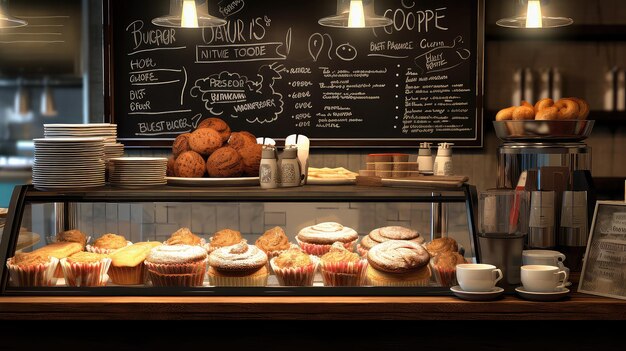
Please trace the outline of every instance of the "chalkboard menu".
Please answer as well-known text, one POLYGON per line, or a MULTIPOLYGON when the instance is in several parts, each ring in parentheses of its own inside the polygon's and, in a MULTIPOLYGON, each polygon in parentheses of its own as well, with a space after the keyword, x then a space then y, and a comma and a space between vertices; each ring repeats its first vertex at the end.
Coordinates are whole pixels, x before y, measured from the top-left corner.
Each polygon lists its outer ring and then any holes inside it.
POLYGON ((204 118, 217 117, 224 119, 234 131, 247 130, 258 136, 271 137, 279 141, 294 133, 308 135, 314 147, 418 147, 421 141, 447 141, 459 146, 482 146, 482 0, 376 0, 376 12, 394 20, 392 25, 377 29, 332 28, 319 25, 318 19, 336 13, 336 0, 297 1, 291 0, 209 0, 210 13, 228 20, 226 26, 200 29, 177 29, 154 26, 150 21, 169 12, 169 0, 126 0, 109 2, 109 55, 110 117, 118 126, 118 136, 127 145, 168 146, 178 134, 190 131, 204 118))

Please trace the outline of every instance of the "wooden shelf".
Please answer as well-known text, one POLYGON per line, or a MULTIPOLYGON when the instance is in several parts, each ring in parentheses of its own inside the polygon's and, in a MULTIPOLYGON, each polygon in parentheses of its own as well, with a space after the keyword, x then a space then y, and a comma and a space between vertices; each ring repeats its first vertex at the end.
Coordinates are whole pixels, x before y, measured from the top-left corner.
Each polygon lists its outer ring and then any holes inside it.
POLYGON ((540 29, 518 29, 501 27, 494 24, 486 26, 485 33, 485 41, 492 41, 531 40, 557 40, 580 41, 626 41, 626 25, 573 25, 564 27, 540 29))

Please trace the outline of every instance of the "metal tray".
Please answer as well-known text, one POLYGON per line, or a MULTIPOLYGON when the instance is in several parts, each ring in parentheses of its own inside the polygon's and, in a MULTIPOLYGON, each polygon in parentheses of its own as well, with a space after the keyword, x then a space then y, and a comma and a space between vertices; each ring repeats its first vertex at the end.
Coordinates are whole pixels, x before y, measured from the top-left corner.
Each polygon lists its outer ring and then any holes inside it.
POLYGON ((494 126, 497 137, 504 141, 531 141, 535 142, 540 141, 580 141, 584 140, 590 135, 595 121, 591 120, 507 120, 505 121, 493 121, 494 126))

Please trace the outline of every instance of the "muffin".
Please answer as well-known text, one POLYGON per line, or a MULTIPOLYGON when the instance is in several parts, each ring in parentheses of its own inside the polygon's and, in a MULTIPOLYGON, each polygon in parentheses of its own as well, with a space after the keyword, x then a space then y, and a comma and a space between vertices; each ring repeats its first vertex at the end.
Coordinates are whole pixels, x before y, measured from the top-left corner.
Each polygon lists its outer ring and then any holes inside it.
POLYGON ((387 226, 374 229, 368 235, 363 238, 357 247, 357 250, 361 256, 366 257, 367 255, 367 251, 377 244, 391 240, 408 240, 419 244, 423 244, 425 240, 420 233, 412 229, 400 226, 387 226))
POLYGON ((347 250, 342 242, 336 242, 330 246, 329 251, 320 257, 320 265, 323 281, 325 286, 362 286, 365 282, 365 274, 368 263, 366 259, 362 259, 358 254, 347 250))
POLYGON ((209 239, 209 243, 205 245, 205 249, 210 253, 216 249, 223 247, 230 246, 237 244, 243 241, 243 239, 240 232, 235 230, 227 229, 223 229, 214 233, 214 235, 209 239))
POLYGON ((347 227, 335 222, 325 222, 306 227, 299 231, 296 237, 298 244, 306 253, 319 256, 323 255, 329 251, 334 242, 341 242, 348 250, 352 251, 355 243, 358 238, 358 234, 354 229, 347 227))
POLYGON ((243 173, 243 165, 242 158, 236 150, 230 147, 221 147, 210 155, 206 163, 207 170, 210 177, 224 178, 229 177, 240 177, 243 173))
POLYGON ((88 240, 87 235, 79 230, 75 229, 57 233, 56 238, 56 242, 75 242, 80 243, 84 248, 88 240))
POLYGON ((179 244, 190 245, 196 245, 203 246, 207 242, 202 238, 192 233, 189 228, 184 227, 179 229, 175 232, 171 234, 170 238, 168 238, 163 244, 170 245, 175 245, 179 244))
POLYGON ((249 145, 257 144, 256 137, 252 133, 245 131, 241 131, 239 132, 233 132, 230 137, 228 141, 228 145, 238 151, 249 145))
POLYGON ((227 123, 221 119, 217 118, 208 118, 201 121, 198 125, 196 129, 209 128, 213 129, 219 133, 223 144, 229 140, 231 134, 231 130, 227 123))
POLYGON ((189 143, 189 139, 191 135, 191 133, 185 133, 177 136, 172 145, 172 153, 174 157, 175 158, 176 158, 181 154, 186 151, 190 151, 191 149, 189 143))
POLYGON ((180 244, 175 245, 162 245, 151 249, 144 262, 148 275, 154 286, 183 286, 187 287, 196 286, 202 286, 204 278, 208 265, 208 255, 205 249, 199 246, 180 244))
POLYGON ((140 242, 122 248, 109 255, 112 261, 108 273, 113 283, 120 285, 135 285, 144 283, 145 268, 144 261, 152 248, 162 245, 161 242, 140 242))
POLYGON ((460 264, 467 263, 464 257, 455 251, 451 251, 438 254, 430 260, 430 266, 436 281, 439 286, 446 287, 454 286, 458 284, 456 277, 456 265, 460 264))
POLYGON ((267 254, 269 259, 277 256, 286 250, 290 248, 292 244, 290 242, 284 231, 281 227, 276 226, 264 232, 255 242, 255 246, 256 246, 267 254))
MULTIPOLYGON (((50 244, 33 251, 32 253, 41 255, 54 257, 59 260, 63 258, 67 257, 75 253, 82 251, 84 247, 82 242, 59 241, 54 243, 50 244)), ((56 269, 54 273, 54 278, 62 278, 64 275, 61 266, 57 264, 56 269)), ((78 238, 81 236, 77 235, 73 238, 78 238)), ((68 238, 72 237, 71 235, 63 238, 68 238)))
POLYGON ((193 151, 184 152, 176 159, 175 166, 176 175, 179 177, 192 178, 199 178, 203 176, 205 172, 205 162, 201 155, 193 151))
POLYGON ((269 275, 266 265, 268 260, 266 254, 254 245, 248 245, 244 239, 243 241, 235 245, 218 248, 209 254, 209 265, 208 276, 211 285, 218 286, 265 286, 269 275))
POLYGON ((299 248, 294 247, 284 251, 277 256, 270 259, 270 265, 278 280, 281 286, 312 286, 316 270, 319 263, 319 258, 316 256, 311 256, 307 254, 299 248))
POLYGON ((65 279, 66 285, 72 287, 94 287, 105 286, 109 278, 107 274, 111 263, 111 260, 108 255, 104 254, 88 252, 79 252, 60 260, 59 264, 61 265, 65 279))
POLYGON ((367 269, 367 279, 370 284, 376 286, 427 286, 431 277, 431 271, 429 267, 430 256, 424 247, 417 243, 406 240, 389 240, 374 246, 368 251, 367 258, 369 265, 367 269))
POLYGON ((425 244, 424 246, 431 256, 434 257, 438 254, 444 252, 458 252, 458 245, 456 241, 452 238, 446 237, 441 238, 437 238, 425 244))
POLYGON ((243 164, 243 170, 246 175, 252 177, 259 177, 259 172, 260 164, 262 156, 262 151, 263 145, 259 144, 252 144, 246 146, 239 150, 239 154, 241 155, 243 164))
POLYGON ((176 158, 172 156, 171 156, 169 157, 168 158, 166 168, 166 176, 171 177, 176 177, 176 167, 175 169, 176 162, 176 158))
POLYGON ((86 249, 88 252, 104 254, 110 254, 117 250, 121 248, 133 244, 123 236, 110 233, 108 233, 95 240, 95 242, 91 245, 87 245, 86 249))
POLYGON ((23 253, 19 252, 7 260, 6 265, 9 271, 12 286, 23 287, 32 287, 53 286, 56 284, 55 271, 58 265, 59 260, 55 257, 46 254, 34 253, 23 253))
POLYGON ((192 132, 189 138, 189 145, 192 151, 194 151, 203 156, 206 157, 210 155, 222 146, 222 139, 220 135, 216 130, 209 128, 196 129, 196 130, 192 132))

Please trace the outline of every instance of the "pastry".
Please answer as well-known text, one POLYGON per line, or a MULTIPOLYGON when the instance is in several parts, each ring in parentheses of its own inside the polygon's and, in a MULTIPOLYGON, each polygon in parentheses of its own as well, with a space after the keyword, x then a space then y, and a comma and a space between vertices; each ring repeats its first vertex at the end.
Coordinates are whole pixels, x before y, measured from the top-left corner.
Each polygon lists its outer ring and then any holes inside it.
POLYGON ((88 236, 79 230, 75 229, 72 230, 70 230, 57 233, 56 237, 56 241, 59 242, 75 242, 79 243, 84 247, 88 241, 87 237, 88 236))
POLYGON ((235 230, 227 229, 223 229, 214 233, 214 235, 210 238, 209 242, 205 247, 209 253, 217 249, 222 247, 234 245, 239 243, 243 240, 240 232, 235 230))
POLYGON ((211 154, 206 163, 207 170, 210 177, 224 178, 229 177, 240 177, 243 173, 243 166, 242 159, 237 150, 230 147, 222 147, 211 154))
POLYGON ((205 249, 199 246, 180 244, 175 245, 162 245, 151 249, 144 262, 148 275, 154 286, 202 286, 204 278, 208 265, 208 255, 205 249))
POLYGON ((211 285, 220 286, 265 286, 269 275, 266 265, 268 260, 267 255, 261 250, 253 245, 248 245, 244 239, 236 245, 222 247, 215 250, 209 254, 209 265, 208 276, 211 285))
POLYGON ((580 110, 577 102, 573 100, 569 99, 560 99, 553 105, 559 109, 559 119, 572 120, 579 119, 580 110))
POLYGON ((211 128, 201 128, 196 130, 192 132, 189 138, 189 145, 192 150, 205 157, 210 155, 222 146, 222 140, 220 134, 215 130, 211 128))
POLYGON ((278 280, 281 286, 312 286, 316 270, 319 263, 319 258, 316 256, 310 256, 296 246, 287 250, 283 251, 277 256, 270 259, 270 265, 278 280))
POLYGON ((347 250, 341 242, 337 242, 332 244, 328 252, 321 256, 320 261, 320 267, 324 284, 326 286, 359 286, 365 284, 365 274, 367 266, 367 260, 362 258, 356 253, 347 250))
POLYGON ((515 107, 512 114, 512 119, 515 120, 533 120, 535 117, 535 113, 534 108, 527 106, 518 106, 520 107, 515 107))
POLYGON ((228 145, 233 148, 239 151, 240 150, 249 145, 257 144, 256 137, 249 132, 245 131, 241 131, 239 132, 233 132, 230 137, 228 141, 228 145))
POLYGON ((144 261, 152 248, 162 245, 161 242, 141 242, 121 248, 110 255, 112 261, 109 270, 109 275, 113 283, 121 285, 128 285, 143 284, 145 270, 144 265, 144 261))
POLYGON ((579 106, 579 112, 578 119, 581 120, 586 120, 588 116, 590 111, 588 103, 583 99, 574 97, 568 97, 570 98, 565 98, 567 99, 575 101, 579 106))
POLYGON ((83 250, 83 247, 81 243, 73 242, 56 242, 35 250, 31 253, 47 256, 55 257, 59 259, 66 257, 83 250))
POLYGON ((104 254, 110 254, 116 250, 131 244, 126 238, 120 235, 108 233, 95 240, 95 242, 91 245, 86 245, 86 250, 89 252, 104 254))
POLYGON ((186 151, 181 154, 176 160, 175 167, 177 177, 198 178, 203 176, 205 172, 205 164, 204 160, 201 155, 193 151, 186 151))
POLYGON ((375 286, 424 286, 428 284, 431 276, 431 272, 428 264, 431 257, 424 247, 417 243, 405 240, 389 240, 372 247, 368 252, 367 257, 369 265, 367 271, 367 275, 369 283, 375 286))
POLYGON ((433 257, 440 253, 445 252, 458 252, 458 246, 457 242, 453 238, 447 237, 437 238, 429 242, 424 245, 429 254, 433 257))
POLYGON ((535 120, 555 120, 559 119, 559 111, 557 107, 551 106, 552 107, 547 107, 541 110, 537 111, 535 116, 535 120))
POLYGON ((191 135, 191 133, 185 133, 177 136, 174 141, 172 145, 172 153, 174 157, 175 158, 176 158, 182 153, 186 151, 190 151, 191 149, 189 143, 189 139, 191 135))
POLYGON ((332 244, 336 242, 341 242, 348 250, 352 251, 358 238, 358 234, 354 229, 347 227, 335 222, 325 222, 306 227, 300 230, 296 237, 298 244, 306 253, 314 255, 320 256, 329 251, 332 244))
POLYGON ((175 232, 171 234, 170 238, 168 238, 163 244, 172 245, 182 244, 189 245, 198 245, 202 246, 207 242, 202 238, 192 233, 188 228, 184 227, 179 229, 175 232))
POLYGON ((391 240, 408 240, 420 244, 424 243, 424 239, 419 232, 412 229, 400 226, 385 226, 387 227, 376 228, 363 238, 357 247, 358 252, 364 257, 367 255, 367 251, 377 244, 391 240))
POLYGON ((172 156, 168 157, 168 158, 166 170, 166 176, 171 177, 176 177, 176 171, 175 167, 176 163, 176 159, 172 156))
POLYGON ((513 107, 509 107, 504 109, 501 109, 496 115, 496 121, 511 120, 512 120, 513 112, 514 111, 516 107, 514 105, 513 107))
POLYGON ((206 128, 210 128, 215 130, 219 133, 221 137, 222 143, 224 143, 228 141, 231 134, 231 130, 227 123, 221 119, 217 118, 208 118, 203 120, 198 124, 197 129, 206 128))
POLYGON ((283 229, 277 226, 264 232, 255 242, 255 246, 256 246, 267 254, 270 259, 277 256, 281 253, 290 248, 291 244, 283 229))
POLYGON ((12 286, 23 287, 30 287, 53 286, 56 284, 55 272, 57 268, 59 260, 53 256, 41 253, 25 253, 17 252, 14 257, 8 258, 6 265, 9 271, 10 283, 12 286))
POLYGON ((73 287, 92 287, 105 286, 109 278, 107 274, 110 267, 111 261, 109 255, 89 252, 79 252, 61 259, 59 263, 62 268, 66 285, 73 287))
POLYGON ((456 265, 460 264, 467 263, 464 257, 456 251, 450 251, 441 253, 432 258, 430 262, 430 266, 432 270, 438 285, 444 287, 449 287, 457 285, 456 274, 456 265))
POLYGON ((553 99, 549 98, 544 98, 537 101, 534 106, 536 112, 538 112, 546 108, 552 107, 554 106, 554 102, 553 99))
POLYGON ((243 170, 246 175, 252 177, 259 177, 259 170, 262 154, 263 145, 259 144, 249 144, 238 151, 241 156, 243 164, 243 170))

